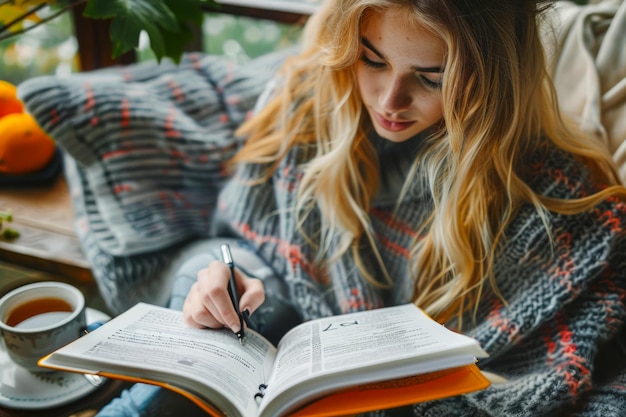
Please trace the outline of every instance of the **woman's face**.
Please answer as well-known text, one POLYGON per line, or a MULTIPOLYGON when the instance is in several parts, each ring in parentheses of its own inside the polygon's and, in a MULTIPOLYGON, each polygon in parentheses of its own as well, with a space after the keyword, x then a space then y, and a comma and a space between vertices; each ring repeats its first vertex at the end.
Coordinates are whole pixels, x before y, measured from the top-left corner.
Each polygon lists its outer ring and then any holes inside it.
POLYGON ((356 76, 362 98, 376 132, 382 137, 394 142, 405 141, 439 122, 442 118, 441 97, 441 86, 444 64, 445 45, 441 39, 417 25, 408 25, 405 9, 392 9, 380 13, 376 12, 369 16, 363 24, 360 57, 356 65, 356 76))

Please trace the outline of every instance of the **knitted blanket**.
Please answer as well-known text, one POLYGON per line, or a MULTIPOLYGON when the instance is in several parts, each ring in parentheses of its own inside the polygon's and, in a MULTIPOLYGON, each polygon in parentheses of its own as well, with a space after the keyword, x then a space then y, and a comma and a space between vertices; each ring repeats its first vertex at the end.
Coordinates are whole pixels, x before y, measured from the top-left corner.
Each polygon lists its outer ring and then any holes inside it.
MULTIPOLYGON (((626 413, 626 355, 623 330, 626 319, 626 203, 610 200, 585 213, 570 216, 548 213, 548 230, 531 205, 523 208, 508 229, 495 266, 495 276, 504 300, 489 294, 482 299, 475 321, 468 317, 463 331, 478 340, 491 356, 477 363, 481 369, 503 376, 507 380, 479 393, 415 406, 398 415, 457 416, 559 416, 565 415, 622 416, 626 413)), ((393 289, 382 290, 368 283, 359 272, 349 253, 324 271, 315 268, 313 247, 297 230, 291 206, 310 151, 296 149, 284 160, 270 181, 251 187, 248 180, 257 177, 261 166, 243 166, 220 194, 217 217, 221 234, 235 235, 253 247, 248 256, 259 256, 285 282, 291 301, 305 319, 407 302, 412 294, 412 280, 409 271, 409 247, 418 226, 430 207, 426 190, 415 189, 397 208, 384 200, 376 200, 369 212, 381 257, 394 280, 393 289)), ((546 144, 545 148, 529 159, 527 165, 533 168, 528 180, 534 189, 544 195, 556 198, 584 197, 602 185, 590 182, 588 172, 570 156, 546 144)), ((361 247, 362 258, 371 271, 376 271, 369 248, 361 247)), ((307 219, 304 229, 313 232, 320 229, 319 218, 315 215, 307 219)))
POLYGON ((179 65, 164 60, 160 65, 153 61, 64 76, 43 76, 30 79, 18 86, 18 93, 29 111, 65 153, 65 170, 76 216, 75 227, 103 298, 112 312, 120 313, 140 300, 164 305, 169 294, 167 268, 188 243, 207 236, 217 195, 229 174, 223 164, 240 146, 233 133, 252 109, 258 96, 283 59, 288 50, 263 56, 245 65, 235 65, 222 57, 204 54, 186 54, 179 65))

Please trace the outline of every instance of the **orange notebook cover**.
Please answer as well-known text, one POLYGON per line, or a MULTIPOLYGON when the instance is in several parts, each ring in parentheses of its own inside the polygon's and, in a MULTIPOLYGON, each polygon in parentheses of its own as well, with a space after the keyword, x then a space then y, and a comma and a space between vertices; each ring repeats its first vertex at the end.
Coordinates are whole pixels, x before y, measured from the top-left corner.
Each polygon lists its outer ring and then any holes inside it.
POLYGON ((464 394, 486 388, 490 385, 489 381, 480 371, 476 365, 468 365, 462 367, 385 382, 369 384, 333 394, 318 400, 302 408, 290 416, 295 417, 317 417, 351 415, 369 411, 392 408, 464 394))

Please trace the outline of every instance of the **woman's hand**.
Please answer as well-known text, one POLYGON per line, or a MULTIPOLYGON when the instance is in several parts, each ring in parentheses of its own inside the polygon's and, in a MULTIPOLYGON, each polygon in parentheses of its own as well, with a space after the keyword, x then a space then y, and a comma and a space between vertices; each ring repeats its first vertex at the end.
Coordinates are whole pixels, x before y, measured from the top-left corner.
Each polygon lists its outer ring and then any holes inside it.
MULTIPOLYGON (((187 325, 196 328, 221 328, 225 326, 236 332, 241 331, 239 318, 234 308, 227 289, 229 284, 230 270, 224 262, 214 261, 206 268, 198 271, 197 280, 192 286, 183 306, 183 316, 187 325)), ((235 268, 235 277, 238 291, 241 297, 239 301, 241 312, 247 311, 251 314, 263 303, 265 296, 263 284, 261 280, 244 276, 239 270, 235 268)))

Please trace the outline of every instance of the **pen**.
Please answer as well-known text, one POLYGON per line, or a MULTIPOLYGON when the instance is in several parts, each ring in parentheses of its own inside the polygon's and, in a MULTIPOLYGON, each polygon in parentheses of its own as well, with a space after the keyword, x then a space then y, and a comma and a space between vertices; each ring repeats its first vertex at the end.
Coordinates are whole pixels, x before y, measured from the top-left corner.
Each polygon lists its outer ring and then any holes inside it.
POLYGON ((230 270, 230 277, 228 289, 229 294, 234 308, 239 318, 240 324, 240 330, 236 334, 241 344, 243 344, 244 338, 244 326, 242 313, 240 312, 239 305, 239 297, 236 284, 234 270, 234 264, 230 249, 227 244, 221 244, 221 250, 223 261, 226 263, 230 270))

